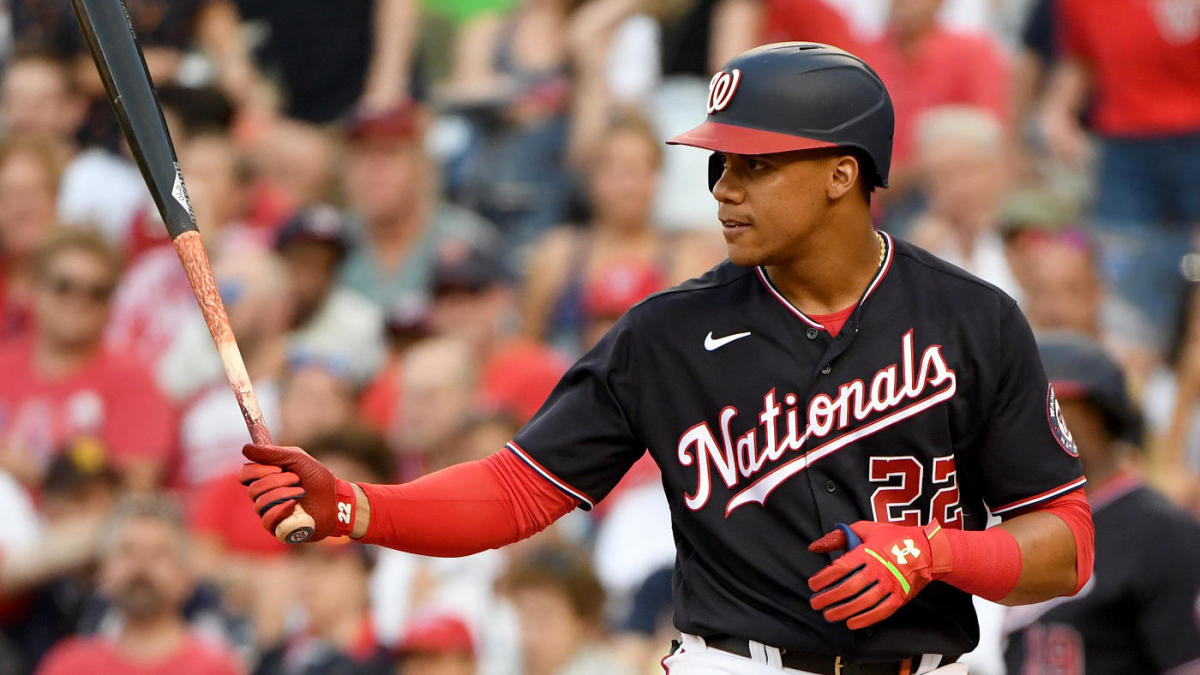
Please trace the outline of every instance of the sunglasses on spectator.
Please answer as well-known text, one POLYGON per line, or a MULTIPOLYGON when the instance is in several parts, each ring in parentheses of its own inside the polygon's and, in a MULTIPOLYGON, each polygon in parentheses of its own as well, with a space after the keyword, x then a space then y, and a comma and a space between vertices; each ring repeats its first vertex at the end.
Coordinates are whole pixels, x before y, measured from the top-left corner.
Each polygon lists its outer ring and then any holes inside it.
POLYGON ((67 276, 53 276, 47 280, 46 285, 54 295, 61 297, 74 296, 83 298, 97 304, 107 302, 115 289, 112 284, 94 283, 71 278, 67 276))

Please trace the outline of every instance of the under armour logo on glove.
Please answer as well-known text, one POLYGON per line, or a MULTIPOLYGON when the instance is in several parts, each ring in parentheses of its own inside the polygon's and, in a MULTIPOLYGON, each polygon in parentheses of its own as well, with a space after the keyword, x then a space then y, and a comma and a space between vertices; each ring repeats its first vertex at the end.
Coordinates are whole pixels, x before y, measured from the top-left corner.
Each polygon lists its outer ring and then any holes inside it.
POLYGON ((935 522, 925 527, 904 526, 860 520, 849 527, 862 543, 854 547, 841 528, 827 534, 810 545, 808 550, 818 553, 827 553, 852 548, 809 579, 809 587, 816 593, 811 600, 812 608, 822 612, 828 622, 845 621, 850 629, 860 629, 886 619, 928 584, 947 570, 949 561, 937 560, 936 552, 943 552, 942 558, 950 552, 941 546, 931 546, 931 540, 940 533, 940 525, 935 522))
POLYGON ((905 547, 903 549, 898 545, 892 546, 892 552, 898 564, 907 564, 906 556, 911 556, 915 558, 920 556, 920 550, 915 547, 913 539, 905 539, 904 542, 905 547))

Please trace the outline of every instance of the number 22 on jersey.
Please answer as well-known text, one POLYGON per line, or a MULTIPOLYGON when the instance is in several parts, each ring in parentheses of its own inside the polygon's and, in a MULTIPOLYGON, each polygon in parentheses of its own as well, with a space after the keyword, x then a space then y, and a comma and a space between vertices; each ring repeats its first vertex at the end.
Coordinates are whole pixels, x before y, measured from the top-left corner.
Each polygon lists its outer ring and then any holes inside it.
POLYGON ((925 486, 924 478, 925 466, 914 456, 871 457, 869 465, 869 481, 880 484, 871 496, 872 515, 875 522, 888 522, 919 527, 936 518, 945 527, 961 529, 963 525, 954 456, 948 455, 933 458, 932 469, 932 493, 928 500, 928 514, 923 506, 921 497, 925 486))

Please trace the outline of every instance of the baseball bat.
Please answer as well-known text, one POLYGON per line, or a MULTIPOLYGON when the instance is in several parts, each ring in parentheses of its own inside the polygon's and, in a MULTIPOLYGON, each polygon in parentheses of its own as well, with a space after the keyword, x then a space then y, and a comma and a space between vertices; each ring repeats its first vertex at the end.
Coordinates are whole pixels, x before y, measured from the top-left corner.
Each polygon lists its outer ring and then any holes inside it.
MULTIPOLYGON (((122 0, 72 0, 73 7, 121 128, 178 254, 216 347, 253 442, 257 444, 271 444, 271 437, 262 415, 218 289, 209 260, 200 238, 182 175, 157 96, 151 84, 150 75, 122 0)), ((291 514, 276 527, 275 534, 282 542, 301 543, 313 534, 314 521, 297 502, 291 514)))

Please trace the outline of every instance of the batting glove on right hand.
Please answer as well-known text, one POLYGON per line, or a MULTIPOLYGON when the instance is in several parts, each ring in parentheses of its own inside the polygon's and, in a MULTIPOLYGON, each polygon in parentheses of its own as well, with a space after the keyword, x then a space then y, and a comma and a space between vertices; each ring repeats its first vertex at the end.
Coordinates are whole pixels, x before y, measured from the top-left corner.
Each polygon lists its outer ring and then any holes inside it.
POLYGON ((314 520, 314 531, 308 541, 317 541, 326 537, 348 535, 353 528, 357 504, 356 495, 350 483, 336 478, 324 465, 298 447, 246 444, 242 454, 253 463, 244 464, 239 472, 239 481, 248 488, 249 495, 268 532, 275 534, 277 525, 291 514, 295 504, 299 503, 314 520))
POLYGON ((846 535, 841 529, 834 530, 811 544, 809 550, 820 554, 850 548, 848 552, 810 578, 809 587, 816 593, 811 600, 812 607, 821 612, 829 622, 846 620, 848 628, 855 630, 869 626, 885 619, 910 600, 931 581, 948 571, 948 549, 930 542, 941 530, 937 522, 925 527, 858 521, 849 527, 861 540, 861 545, 851 548, 846 535))

